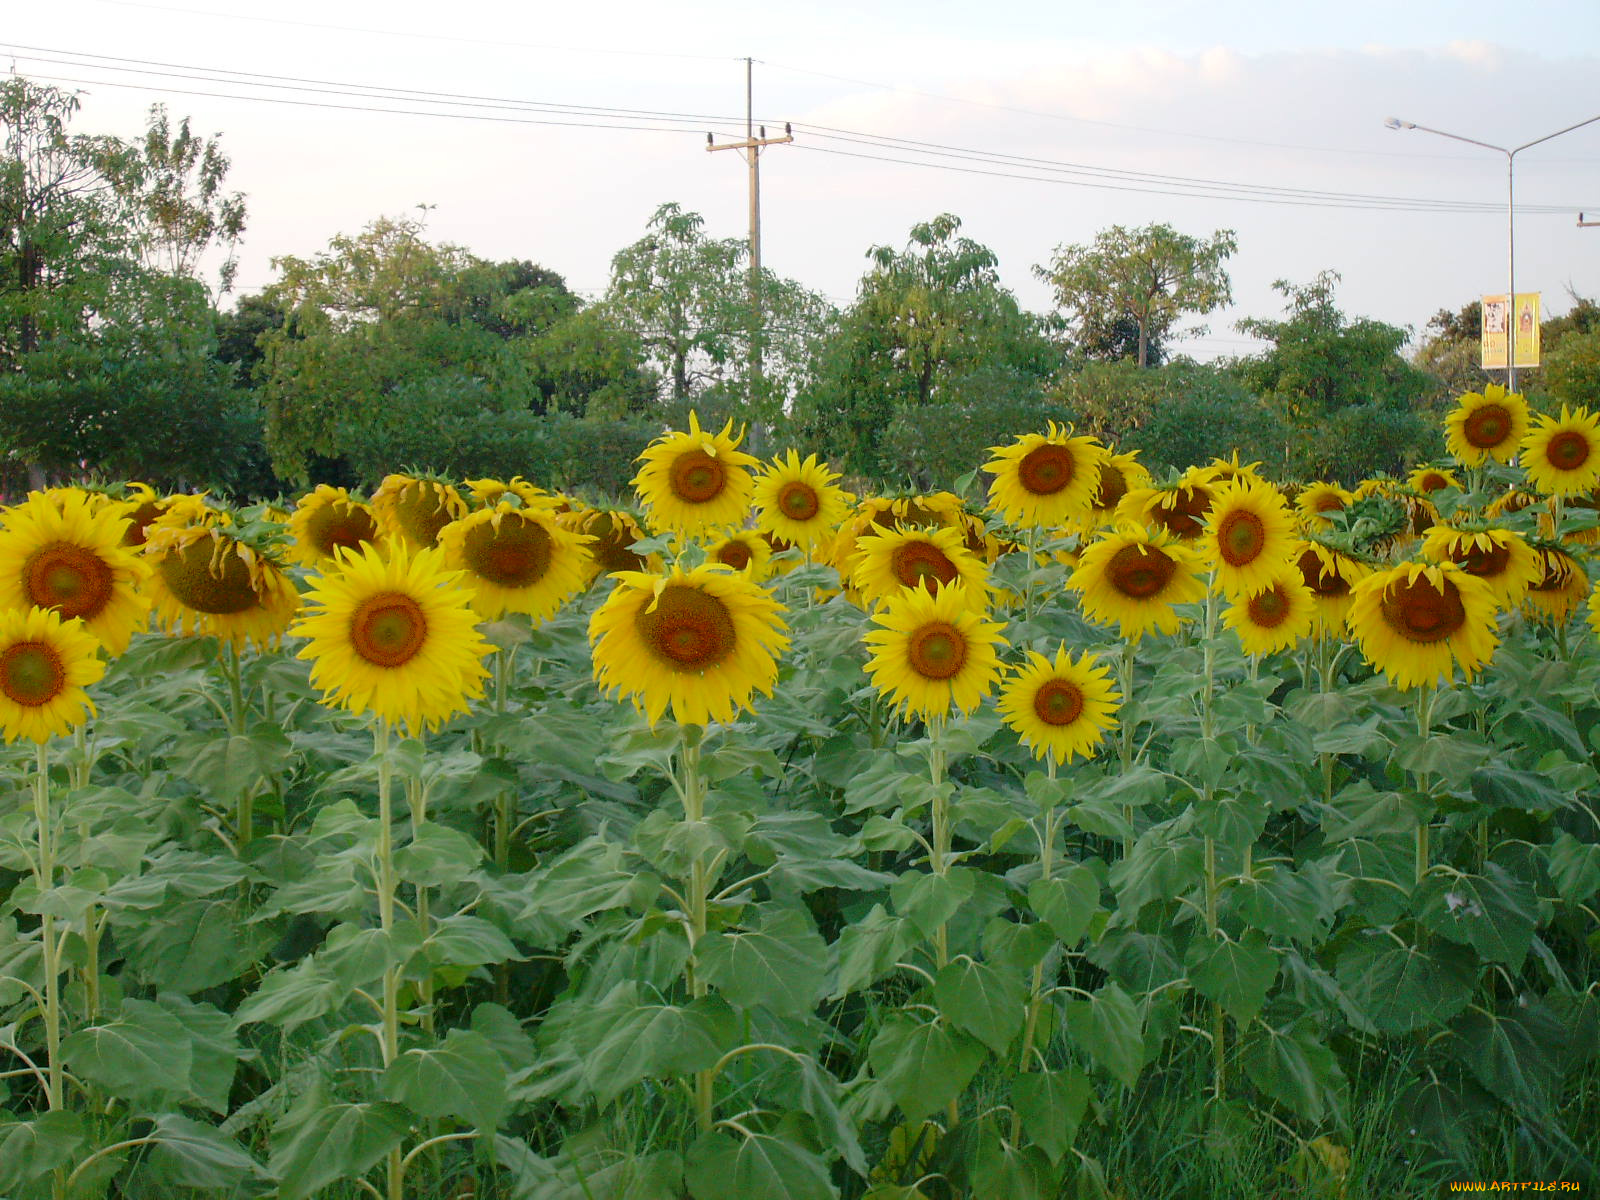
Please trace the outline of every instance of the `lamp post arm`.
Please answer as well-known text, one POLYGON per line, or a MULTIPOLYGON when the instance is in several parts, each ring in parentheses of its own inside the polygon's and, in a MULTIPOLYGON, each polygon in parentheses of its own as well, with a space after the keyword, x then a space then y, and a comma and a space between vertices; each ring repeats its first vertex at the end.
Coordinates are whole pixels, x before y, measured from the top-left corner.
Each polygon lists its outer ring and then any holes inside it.
POLYGON ((1509 153, 1515 153, 1550 140, 1564 134, 1600 121, 1600 114, 1569 126, 1524 144, 1509 153))

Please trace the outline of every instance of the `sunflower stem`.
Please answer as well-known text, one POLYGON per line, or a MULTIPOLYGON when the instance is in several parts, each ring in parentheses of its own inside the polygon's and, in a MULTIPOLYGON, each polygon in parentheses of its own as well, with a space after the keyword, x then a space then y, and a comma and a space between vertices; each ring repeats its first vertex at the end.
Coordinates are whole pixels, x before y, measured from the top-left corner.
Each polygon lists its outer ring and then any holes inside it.
MULTIPOLYGON (((1421 884, 1429 869, 1431 821, 1427 814, 1419 818, 1415 836, 1415 854, 1414 877, 1417 885, 1421 884)), ((1424 746, 1431 735, 1434 688, 1430 685, 1425 684, 1418 689, 1417 706, 1417 729, 1424 746)), ((1417 787, 1426 799, 1429 795, 1430 781, 1429 774, 1426 770, 1417 772, 1417 787)))
MULTIPOLYGON (((61 946, 56 932, 54 916, 47 911, 41 918, 41 945, 45 978, 44 1009, 49 1083, 47 1089, 48 1108, 52 1111, 62 1108, 62 1068, 60 1060, 61 1014, 59 983, 61 946)), ((53 888, 56 850, 49 790, 49 768, 47 743, 43 741, 36 744, 34 791, 33 799, 36 819, 39 869, 36 885, 41 897, 53 888)))
MULTIPOLYGON (((931 866, 935 875, 946 876, 951 837, 948 802, 945 792, 946 752, 941 740, 946 720, 942 717, 931 717, 928 722, 930 778, 932 785, 932 854, 931 866)), ((941 922, 935 932, 936 965, 942 969, 948 962, 948 942, 946 924, 941 922)))
MULTIPOLYGON (((1044 1000, 1043 989, 1043 961, 1035 964, 1032 971, 1029 1001, 1017 1070, 1020 1074, 1031 1070, 1033 1061, 1033 1045, 1044 1000)), ((1051 808, 1044 814, 1040 840, 1040 879, 1049 881, 1053 872, 1053 843, 1057 825, 1054 788, 1047 793, 1051 796, 1051 808)), ((1010 1140, 1014 1145, 1018 1142, 1021 1132, 1021 1115, 1013 1107, 1010 1140)), ((1046 753, 1047 776, 1052 783, 1056 780, 1057 767, 1054 755, 1046 753)))
MULTIPOLYGON (((427 792, 421 778, 410 776, 405 779, 406 795, 410 816, 412 843, 416 842, 427 819, 427 792)), ((430 899, 428 888, 420 883, 416 885, 415 916, 421 942, 426 942, 431 932, 430 899)), ((420 981, 419 990, 423 1005, 422 1027, 429 1033, 433 1032, 434 1022, 432 1009, 433 979, 429 976, 420 981)))
MULTIPOLYGON (((1119 680, 1121 685, 1123 708, 1119 731, 1120 739, 1119 749, 1121 770, 1125 776, 1130 772, 1133 762, 1133 741, 1135 721, 1133 710, 1136 642, 1126 639, 1123 643, 1120 658, 1119 680)), ((1123 807, 1123 817, 1128 830, 1123 839, 1123 857, 1127 858, 1131 854, 1133 843, 1133 805, 1127 802, 1123 807)))
MULTIPOLYGON (((1216 592, 1216 573, 1214 568, 1208 580, 1204 614, 1203 680, 1201 724, 1203 738, 1209 742, 1214 736, 1215 649, 1217 613, 1216 592)), ((1218 936, 1217 905, 1219 889, 1215 840, 1209 833, 1204 837, 1205 895, 1205 916, 1209 938, 1215 944, 1218 936)), ((1226 1017, 1219 1002, 1212 1001, 1212 1042, 1214 1066, 1214 1097, 1221 1102, 1225 1093, 1226 1017)), ((1214 790, 1208 780, 1202 787, 1203 803, 1209 808, 1214 790)))
MULTIPOLYGON (((375 753, 377 758, 379 815, 377 859, 379 923, 387 941, 393 934, 396 879, 393 859, 391 789, 392 781, 392 763, 390 757, 391 730, 388 720, 379 719, 375 728, 375 753)), ((384 969, 382 984, 382 1023, 380 1044, 383 1067, 387 1068, 398 1056, 398 966, 390 962, 384 969)), ((387 1162, 387 1200, 403 1200, 404 1165, 400 1148, 389 1151, 387 1162)))
MULTIPOLYGON (((509 870, 509 858, 515 812, 513 794, 509 788, 498 793, 494 800, 494 859, 498 872, 503 875, 509 870)), ((514 642, 511 646, 497 648, 494 657, 494 712, 498 718, 507 712, 510 681, 514 673, 514 661, 517 647, 514 642)), ((509 964, 504 962, 495 965, 495 994, 497 1002, 504 1004, 509 997, 509 964)), ((497 752, 502 747, 495 745, 497 752)))
MULTIPOLYGON (((709 988, 703 976, 696 971, 696 948, 707 932, 709 883, 707 869, 701 852, 697 851, 691 864, 686 897, 689 905, 689 956, 686 969, 691 996, 696 999, 707 995, 709 988)), ((700 765, 702 732, 698 726, 680 725, 680 764, 682 775, 682 793, 686 823, 697 824, 704 819, 704 793, 700 765)), ((703 1134, 712 1130, 714 1113, 713 1085, 715 1073, 711 1068, 695 1072, 694 1097, 697 1125, 703 1134)))

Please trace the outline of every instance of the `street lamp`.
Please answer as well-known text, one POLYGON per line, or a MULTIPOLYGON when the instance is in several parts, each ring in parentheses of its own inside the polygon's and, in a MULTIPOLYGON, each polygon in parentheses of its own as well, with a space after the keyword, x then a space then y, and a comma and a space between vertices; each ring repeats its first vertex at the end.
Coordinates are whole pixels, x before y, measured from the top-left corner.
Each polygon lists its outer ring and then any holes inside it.
POLYGON ((1391 130, 1417 130, 1488 149, 1504 154, 1507 162, 1508 204, 1508 282, 1506 332, 1507 391, 1515 391, 1514 333, 1513 320, 1515 305, 1514 196, 1514 157, 1522 151, 1572 131, 1600 121, 1600 114, 1587 119, 1513 148, 1507 148, 1391 117, 1385 120, 1384 125, 1391 130))

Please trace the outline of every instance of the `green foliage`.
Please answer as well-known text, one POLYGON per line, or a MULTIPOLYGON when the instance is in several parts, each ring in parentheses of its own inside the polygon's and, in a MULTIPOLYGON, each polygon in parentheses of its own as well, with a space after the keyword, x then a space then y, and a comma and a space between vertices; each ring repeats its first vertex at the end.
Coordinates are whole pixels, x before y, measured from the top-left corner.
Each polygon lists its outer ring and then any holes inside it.
POLYGON ((1568 334, 1545 356, 1543 372, 1546 389, 1556 403, 1593 408, 1600 404, 1600 329, 1592 332, 1573 332, 1568 334))
POLYGON ((1173 372, 1171 378, 1161 383, 1172 390, 1154 405, 1142 425, 1116 440, 1119 448, 1140 450, 1142 462, 1154 470, 1181 469, 1238 452, 1241 461, 1259 461, 1270 476, 1283 472, 1288 434, 1276 411, 1220 372, 1204 369, 1181 371, 1166 367, 1146 373, 1173 372))
POLYGON ((989 459, 991 447, 1008 443, 1022 432, 1044 432, 1049 422, 1070 423, 1072 412, 1037 395, 1038 381, 1012 372, 988 369, 955 381, 952 388, 959 394, 977 394, 975 399, 960 399, 896 413, 883 435, 882 456, 888 478, 925 490, 949 488, 960 478, 989 459))

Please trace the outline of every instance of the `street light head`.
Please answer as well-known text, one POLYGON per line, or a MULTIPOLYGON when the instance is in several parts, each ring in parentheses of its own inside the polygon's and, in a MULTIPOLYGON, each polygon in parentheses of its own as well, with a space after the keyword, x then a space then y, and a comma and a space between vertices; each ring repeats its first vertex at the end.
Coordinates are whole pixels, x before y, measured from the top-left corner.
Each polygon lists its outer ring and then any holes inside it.
POLYGON ((1385 127, 1392 130, 1407 130, 1416 128, 1414 123, 1403 121, 1395 117, 1388 117, 1384 123, 1385 127))

